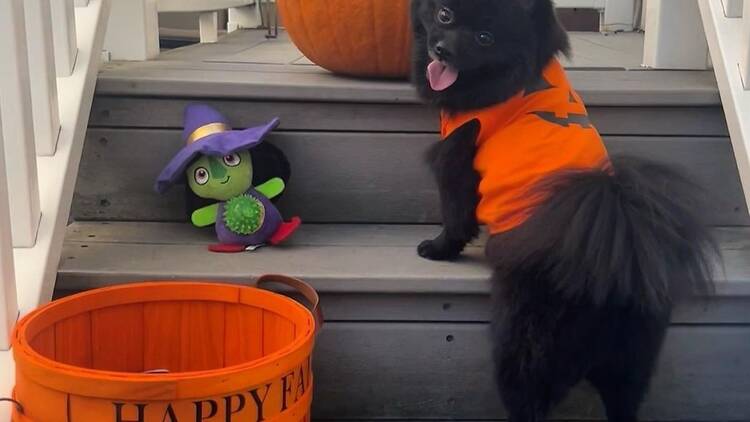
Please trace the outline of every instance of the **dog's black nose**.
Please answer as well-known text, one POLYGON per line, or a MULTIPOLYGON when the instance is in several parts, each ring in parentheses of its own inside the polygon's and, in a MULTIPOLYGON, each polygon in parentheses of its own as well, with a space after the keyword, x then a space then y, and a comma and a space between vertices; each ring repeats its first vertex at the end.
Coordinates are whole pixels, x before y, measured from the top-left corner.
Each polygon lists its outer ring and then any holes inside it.
POLYGON ((451 54, 449 50, 443 41, 439 41, 435 46, 434 49, 435 53, 438 57, 439 59, 443 60, 448 58, 452 55, 451 54))

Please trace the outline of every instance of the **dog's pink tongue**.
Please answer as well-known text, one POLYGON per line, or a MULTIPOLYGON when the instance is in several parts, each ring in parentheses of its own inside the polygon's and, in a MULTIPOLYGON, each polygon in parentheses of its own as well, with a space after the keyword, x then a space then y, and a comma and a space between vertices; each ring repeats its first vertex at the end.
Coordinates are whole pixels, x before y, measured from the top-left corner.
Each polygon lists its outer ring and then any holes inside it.
POLYGON ((438 61, 433 61, 428 65, 427 74, 431 88, 436 91, 442 91, 448 88, 454 84, 458 77, 458 71, 438 61))

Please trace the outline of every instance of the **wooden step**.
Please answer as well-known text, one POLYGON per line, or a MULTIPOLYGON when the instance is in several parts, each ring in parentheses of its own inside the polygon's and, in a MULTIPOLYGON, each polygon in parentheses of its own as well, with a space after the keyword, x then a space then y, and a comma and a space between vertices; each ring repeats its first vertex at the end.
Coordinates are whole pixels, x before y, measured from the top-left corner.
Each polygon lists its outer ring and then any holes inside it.
MULTIPOLYGON (((287 246, 238 255, 215 255, 205 249, 214 240, 211 230, 199 230, 182 223, 73 223, 68 229, 57 285, 57 295, 123 282, 158 279, 204 279, 244 283, 265 272, 279 272, 304 278, 321 292, 328 323, 321 335, 316 354, 317 380, 315 414, 318 419, 500 419, 505 417, 494 390, 488 343, 489 270, 482 261, 481 240, 468 249, 467 257, 456 263, 434 263, 416 257, 415 244, 439 231, 437 226, 393 225, 305 225, 287 246)), ((726 274, 719 277, 719 295, 709 302, 699 301, 681 306, 676 312, 654 386, 643 411, 644 420, 699 421, 750 420, 750 385, 745 375, 750 369, 750 342, 750 265, 750 229, 724 228, 716 229, 725 255, 726 274)), ((582 385, 556 413, 557 420, 602 420, 601 405, 588 387, 582 385)))
MULTIPOLYGON (((288 156, 292 164, 292 178, 280 205, 283 213, 300 215, 304 221, 322 223, 436 223, 440 221, 437 189, 423 157, 428 147, 439 138, 434 133, 411 133, 280 131, 269 137, 270 142, 280 147, 288 156)), ((180 133, 178 129, 89 128, 74 199, 73 218, 80 220, 186 221, 184 190, 178 187, 164 195, 158 195, 152 187, 160 170, 182 146, 180 133)), ((626 153, 658 160, 683 168, 710 193, 711 200, 706 219, 713 225, 750 225, 729 137, 717 135, 616 135, 613 130, 604 137, 610 153, 626 153)), ((695 122, 711 115, 694 110, 695 122)), ((665 118, 665 125, 679 125, 680 120, 665 118)))
MULTIPOLYGON (((162 198, 151 189, 156 175, 181 146, 182 109, 191 101, 207 102, 226 114, 235 128, 257 125, 273 117, 281 117, 281 126, 268 140, 284 149, 292 162, 293 176, 280 208, 287 214, 297 214, 310 223, 372 223, 427 224, 439 222, 437 193, 422 154, 438 137, 438 112, 420 103, 406 81, 361 80, 333 75, 307 62, 283 34, 278 40, 266 40, 260 32, 238 31, 214 44, 193 46, 171 51, 150 62, 112 63, 104 68, 99 78, 73 206, 75 220, 118 221, 185 221, 184 193, 177 189, 162 198)), ((625 152, 683 166, 712 194, 708 220, 714 225, 750 225, 713 72, 679 71, 641 71, 630 65, 617 68, 617 54, 633 55, 640 39, 638 34, 586 39, 586 35, 574 34, 574 59, 568 62, 570 77, 588 105, 591 117, 613 153, 625 152), (596 66, 597 57, 609 57, 607 66, 596 66)))

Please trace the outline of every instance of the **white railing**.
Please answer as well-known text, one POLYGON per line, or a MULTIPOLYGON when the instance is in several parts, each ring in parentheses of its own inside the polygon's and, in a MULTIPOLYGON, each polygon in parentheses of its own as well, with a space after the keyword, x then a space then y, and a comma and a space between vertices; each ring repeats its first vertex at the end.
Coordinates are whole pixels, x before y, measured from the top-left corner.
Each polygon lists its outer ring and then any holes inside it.
MULTIPOLYGON (((0 0, 0 130, 0 397, 9 397, 14 373, 8 348, 12 328, 17 318, 51 299, 92 101, 110 4, 110 0, 0 0)), ((0 402, 0 422, 9 420, 9 407, 0 402)))
POLYGON ((152 59, 159 54, 159 31, 158 14, 168 12, 178 13, 185 12, 199 12, 200 42, 205 43, 217 42, 219 33, 219 11, 228 11, 227 27, 229 31, 245 28, 258 28, 263 24, 263 6, 272 0, 113 0, 112 13, 104 46, 113 60, 130 60, 139 61, 152 59))
POLYGON ((724 109, 726 116, 738 169, 745 193, 746 201, 750 207, 750 0, 698 0, 701 14, 724 109))

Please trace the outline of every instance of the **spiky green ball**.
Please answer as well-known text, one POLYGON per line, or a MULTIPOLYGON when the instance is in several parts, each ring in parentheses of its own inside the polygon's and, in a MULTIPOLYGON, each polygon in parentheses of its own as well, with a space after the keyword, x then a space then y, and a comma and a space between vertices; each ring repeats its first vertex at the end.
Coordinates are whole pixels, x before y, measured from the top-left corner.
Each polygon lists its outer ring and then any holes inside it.
POLYGON ((249 195, 241 195, 226 201, 223 218, 227 228, 233 232, 240 235, 248 235, 257 231, 262 225, 264 218, 264 207, 261 202, 249 195))

